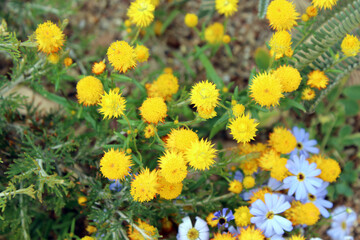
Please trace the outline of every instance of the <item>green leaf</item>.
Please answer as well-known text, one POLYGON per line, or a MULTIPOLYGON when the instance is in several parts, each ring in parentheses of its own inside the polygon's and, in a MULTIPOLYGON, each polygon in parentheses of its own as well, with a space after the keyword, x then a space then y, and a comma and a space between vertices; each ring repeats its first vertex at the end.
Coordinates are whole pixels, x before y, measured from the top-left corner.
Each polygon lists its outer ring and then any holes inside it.
POLYGON ((224 126, 227 122, 229 118, 229 115, 230 114, 226 113, 224 115, 217 120, 211 129, 209 138, 212 139, 220 130, 224 128, 224 126))
POLYGON ((343 92, 345 96, 354 100, 360 100, 360 85, 358 86, 353 86, 345 88, 343 92))
POLYGON ((96 129, 97 125, 95 120, 94 119, 89 113, 85 112, 83 112, 85 120, 90 123, 93 128, 96 129))
POLYGON ((221 78, 219 77, 210 61, 207 56, 203 53, 199 55, 199 58, 204 67, 205 68, 208 79, 214 82, 219 89, 223 89, 221 88, 225 85, 224 84, 221 78))
POLYGON ((285 104, 285 106, 291 106, 295 108, 299 109, 305 112, 306 111, 304 106, 298 102, 292 99, 288 98, 284 98, 281 100, 281 104, 285 104))
POLYGON ((359 106, 357 102, 357 101, 349 99, 341 99, 339 102, 344 105, 345 109, 345 114, 348 116, 356 116, 359 111, 359 106))
POLYGON ((342 127, 339 131, 339 137, 342 139, 347 136, 351 134, 352 130, 352 127, 350 125, 346 125, 342 127))
POLYGON ((268 50, 267 50, 263 48, 258 48, 255 53, 255 61, 257 66, 260 70, 261 71, 268 69, 268 68, 270 64, 271 58, 269 53, 268 50))
POLYGON ((129 77, 123 75, 117 74, 112 74, 111 77, 112 77, 114 81, 123 82, 130 82, 136 85, 140 90, 143 94, 146 94, 146 90, 144 86, 143 86, 137 81, 129 77))

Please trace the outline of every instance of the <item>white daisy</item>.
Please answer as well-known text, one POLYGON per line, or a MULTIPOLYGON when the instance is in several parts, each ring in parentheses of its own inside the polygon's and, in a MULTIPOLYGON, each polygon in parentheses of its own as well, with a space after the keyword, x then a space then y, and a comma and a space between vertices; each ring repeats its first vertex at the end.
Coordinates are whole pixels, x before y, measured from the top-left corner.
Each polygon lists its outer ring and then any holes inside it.
POLYGON ((209 240, 209 228, 206 222, 202 219, 198 217, 196 217, 196 221, 194 227, 192 224, 190 217, 186 217, 182 219, 182 223, 179 226, 178 234, 177 236, 177 240, 209 240))

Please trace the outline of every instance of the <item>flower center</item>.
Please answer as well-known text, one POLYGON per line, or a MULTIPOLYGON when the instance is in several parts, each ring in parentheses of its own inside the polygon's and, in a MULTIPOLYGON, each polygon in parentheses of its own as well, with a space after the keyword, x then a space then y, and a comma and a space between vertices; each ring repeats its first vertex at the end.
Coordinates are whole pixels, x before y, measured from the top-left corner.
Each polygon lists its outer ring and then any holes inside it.
POLYGON ((301 142, 298 142, 297 144, 297 148, 300 150, 302 150, 303 146, 301 142))
POLYGON ((345 221, 344 220, 341 224, 342 229, 345 230, 347 229, 347 226, 345 221))
POLYGON ((192 228, 188 231, 187 235, 188 239, 192 240, 196 240, 199 236, 199 231, 197 229, 193 228, 192 228))
POLYGON ((297 176, 298 181, 300 181, 301 182, 305 180, 305 175, 303 173, 299 173, 297 176))
POLYGON ((316 196, 315 196, 311 194, 309 194, 308 197, 310 201, 315 201, 316 200, 316 196))
POLYGON ((269 211, 266 215, 266 218, 269 219, 273 219, 274 215, 273 211, 269 211))
POLYGON ((222 225, 226 223, 226 219, 223 217, 222 217, 219 219, 219 223, 222 225))

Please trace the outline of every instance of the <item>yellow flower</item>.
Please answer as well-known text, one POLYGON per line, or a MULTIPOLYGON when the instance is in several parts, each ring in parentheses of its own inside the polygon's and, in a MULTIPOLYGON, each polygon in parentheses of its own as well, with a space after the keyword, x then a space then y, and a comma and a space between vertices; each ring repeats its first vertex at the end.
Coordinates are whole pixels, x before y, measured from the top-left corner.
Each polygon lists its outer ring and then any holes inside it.
POLYGON ((279 79, 282 86, 282 91, 285 92, 292 92, 298 89, 302 79, 300 74, 298 70, 290 66, 284 65, 276 69, 273 73, 275 77, 279 79))
POLYGON ((338 0, 312 0, 312 4, 316 7, 322 9, 332 9, 333 6, 336 5, 336 4, 338 0))
POLYGON ((289 240, 306 240, 303 236, 299 235, 298 236, 294 235, 292 236, 291 237, 289 240))
POLYGON ((188 12, 185 16, 184 23, 185 21, 186 26, 190 27, 191 28, 197 27, 196 26, 198 23, 198 19, 197 15, 189 13, 188 12))
POLYGON ((56 25, 50 21, 46 22, 38 25, 38 26, 35 32, 35 39, 38 45, 38 51, 40 51, 49 54, 58 52, 62 47, 65 41, 64 39, 64 35, 61 29, 56 25))
POLYGON ((160 4, 160 0, 150 0, 151 3, 156 7, 160 4))
POLYGON ((170 150, 171 151, 175 151, 185 153, 186 150, 193 145, 193 143, 198 141, 199 140, 198 135, 194 132, 192 130, 183 128, 178 128, 180 129, 172 129, 170 133, 166 142, 166 148, 170 150))
POLYGON ((167 107, 163 98, 157 97, 153 97, 155 98, 147 98, 143 103, 139 109, 141 115, 145 122, 156 124, 161 121, 165 121, 164 120, 167 115, 167 107))
POLYGON ((277 60, 278 59, 280 58, 290 50, 291 50, 291 43, 292 45, 291 38, 291 34, 286 31, 277 31, 279 32, 275 32, 269 42, 269 46, 270 46, 272 52, 275 54, 277 60))
POLYGON ((131 3, 130 7, 128 8, 127 17, 128 15, 130 21, 138 27, 143 28, 149 26, 152 21, 153 21, 154 17, 154 13, 155 7, 151 2, 150 0, 135 0, 135 1, 131 3))
POLYGON ((307 22, 309 20, 309 16, 307 14, 303 14, 301 17, 301 18, 303 22, 307 22))
POLYGON ((212 110, 218 105, 219 99, 219 91, 213 83, 209 82, 207 80, 196 84, 192 87, 190 94, 190 99, 192 104, 194 104, 197 108, 201 107, 203 110, 207 110, 208 111, 212 110))
POLYGON ((95 240, 95 238, 89 236, 85 236, 80 239, 82 240, 95 240))
POLYGON ((137 45, 135 49, 135 52, 137 57, 137 61, 140 63, 147 61, 149 57, 149 50, 146 46, 142 45, 137 45))
POLYGON ((251 213, 249 208, 245 206, 241 206, 236 209, 235 210, 234 216, 236 225, 240 227, 244 227, 250 224, 251 223, 250 221, 251 217, 253 217, 251 213))
POLYGON ((289 30, 293 28, 293 26, 297 25, 296 21, 299 17, 299 13, 297 12, 293 3, 286 0, 275 0, 270 3, 268 7, 266 16, 270 23, 270 25, 273 29, 278 31, 285 30, 289 30))
POLYGON ((77 91, 77 96, 79 103, 85 105, 85 106, 97 104, 100 100, 103 93, 104 92, 103 85, 100 80, 96 78, 91 76, 88 76, 83 78, 78 82, 76 87, 77 91))
POLYGON ((163 177, 159 177, 159 183, 158 192, 161 198, 169 200, 177 198, 177 197, 181 194, 183 186, 182 182, 177 183, 173 183, 167 182, 165 178, 163 177))
POLYGON ((202 170, 209 169, 215 162, 214 158, 215 159, 217 155, 217 150, 215 149, 213 144, 209 141, 202 139, 199 141, 193 141, 191 145, 189 146, 185 152, 185 158, 188 162, 190 166, 197 170, 202 170))
POLYGON ((236 238, 237 237, 233 237, 233 235, 229 232, 225 233, 216 233, 214 234, 214 238, 210 239, 213 240, 235 240, 236 238))
POLYGON ((245 110, 245 109, 244 105, 240 104, 236 104, 232 106, 232 111, 234 116, 237 117, 242 116, 245 110))
POLYGON ((124 23, 125 27, 130 28, 131 26, 131 22, 128 18, 127 21, 126 19, 124 23))
POLYGON ((172 96, 172 95, 176 94, 179 88, 178 79, 178 78, 171 73, 163 73, 151 84, 147 86, 147 92, 149 97, 161 97, 165 99, 163 100, 170 100, 172 96))
POLYGON ((228 190, 233 193, 237 194, 241 193, 241 192, 243 189, 242 183, 241 182, 237 180, 234 180, 229 183, 229 187, 228 190))
POLYGON ((212 220, 217 217, 212 213, 210 213, 206 218, 207 223, 212 227, 216 227, 218 223, 219 220, 218 219, 212 220))
POLYGON ((268 107, 277 105, 279 104, 279 100, 283 97, 282 90, 282 86, 279 79, 274 76, 274 75, 267 73, 259 73, 252 81, 250 87, 251 96, 259 105, 268 107))
POLYGON ((264 203, 265 201, 265 194, 270 193, 272 193, 268 190, 270 189, 265 188, 261 189, 257 190, 259 191, 254 192, 252 197, 250 198, 249 203, 253 203, 257 200, 259 199, 263 201, 264 203))
POLYGON ((345 38, 343 40, 341 46, 341 48, 345 56, 351 57, 355 56, 359 53, 360 49, 360 43, 359 39, 355 36, 347 34, 345 38))
POLYGON ((204 110, 202 107, 198 107, 200 108, 197 108, 197 111, 200 117, 204 119, 210 119, 216 116, 217 114, 215 110, 215 109, 208 110, 204 110))
POLYGON ((341 172, 341 170, 340 166, 338 162, 334 160, 329 158, 330 159, 323 159, 320 161, 315 161, 316 165, 317 163, 317 169, 318 167, 321 171, 321 173, 318 177, 327 182, 335 182, 336 180, 339 176, 341 172))
POLYGON ((307 7, 306 12, 306 13, 309 17, 313 17, 317 16, 318 12, 317 8, 311 5, 312 6, 307 7))
POLYGON ((86 227, 86 231, 90 234, 94 233, 98 230, 97 229, 95 226, 89 225, 86 227))
POLYGON ((318 70, 314 70, 308 74, 308 78, 307 85, 308 85, 313 88, 322 89, 326 88, 327 85, 329 80, 328 78, 323 71, 318 70))
POLYGON ((309 101, 315 98, 316 95, 314 90, 308 87, 306 88, 302 91, 302 95, 301 99, 304 100, 309 101))
POLYGON ((215 3, 215 7, 219 14, 222 14, 226 16, 227 17, 232 16, 236 11, 237 13, 238 4, 238 0, 216 0, 215 3))
POLYGON ((245 175, 251 175, 257 171, 258 167, 257 160, 255 159, 246 159, 241 162, 239 168, 243 171, 245 175))
POLYGON ((249 189, 255 186, 255 181, 254 177, 250 176, 246 176, 243 180, 243 184, 244 188, 249 189))
POLYGON ((221 43, 224 35, 224 26, 220 23, 217 22, 209 26, 205 29, 205 39, 208 43, 213 44, 217 44, 221 43))
POLYGON ((100 161, 100 170, 104 177, 114 180, 123 180, 126 176, 130 174, 130 167, 133 165, 131 160, 131 156, 127 155, 126 155, 124 151, 114 150, 113 148, 106 152, 100 161))
POLYGON ((150 172, 148 168, 145 168, 136 176, 135 177, 131 183, 131 187, 130 192, 135 201, 142 202, 148 201, 152 200, 155 196, 157 192, 158 186, 159 184, 157 180, 158 176, 158 173, 154 170, 150 172))
POLYGON ((78 204, 82 206, 86 206, 87 198, 84 196, 80 196, 78 199, 78 204))
POLYGON ((250 115, 249 114, 247 115, 243 115, 234 119, 231 119, 229 129, 230 127, 230 132, 235 140, 239 143, 241 142, 244 143, 248 142, 251 140, 253 140, 256 135, 257 128, 256 128, 259 123, 255 123, 255 119, 250 119, 250 115))
POLYGON ((171 67, 167 67, 163 69, 163 73, 169 74, 173 74, 173 69, 171 67))
POLYGON ((109 61, 114 68, 121 73, 126 73, 128 69, 130 69, 136 67, 136 54, 134 49, 127 42, 123 41, 117 41, 112 43, 109 47, 107 51, 107 54, 109 61))
POLYGON ((48 61, 53 64, 57 64, 59 61, 59 55, 55 53, 53 53, 49 55, 48 54, 47 59, 48 61))
POLYGON ((223 43, 227 44, 231 42, 231 37, 228 35, 224 35, 223 38, 223 43))
POLYGON ((177 183, 181 182, 186 178, 187 172, 187 168, 185 159, 182 153, 173 152, 166 150, 163 156, 159 158, 160 175, 164 177, 167 182, 173 183, 177 183))
POLYGON ((121 94, 118 89, 111 89, 107 95, 106 91, 103 96, 102 96, 99 104, 101 107, 99 110, 100 113, 104 115, 103 118, 107 118, 109 119, 113 118, 117 118, 123 115, 125 110, 126 105, 125 107, 126 102, 125 98, 121 96, 121 94))
MULTIPOLYGON (((156 228, 149 224, 138 219, 137 222, 137 226, 150 237, 155 236, 157 233, 158 232, 156 228)), ((137 230, 130 225, 129 224, 128 232, 128 236, 130 239, 131 240, 150 240, 150 238, 144 238, 144 236, 137 230)))
POLYGON ((244 143, 246 144, 239 144, 238 146, 239 152, 239 154, 248 154, 256 152, 262 152, 266 150, 267 146, 265 144, 261 143, 252 144, 248 143, 244 143))
POLYGON ((270 173, 271 177, 279 181, 283 181, 284 179, 290 175, 290 174, 286 166, 288 159, 284 158, 279 158, 279 160, 274 164, 277 164, 273 167, 271 169, 270 173))
POLYGON ((318 208, 311 202, 310 202, 303 204, 302 203, 298 201, 294 201, 291 205, 291 206, 292 207, 285 211, 285 217, 289 220, 295 225, 305 224, 310 226, 316 224, 316 223, 319 219, 320 215, 320 212, 318 208))
POLYGON ((161 21, 157 20, 158 21, 155 21, 154 27, 154 31, 157 36, 160 36, 162 33, 162 29, 163 23, 161 21))
POLYGON ((105 63, 102 61, 98 62, 99 63, 95 62, 92 67, 92 71, 95 75, 99 75, 104 72, 104 71, 106 67, 105 63))
POLYGON ((144 129, 145 135, 144 133, 145 137, 146 138, 150 138, 154 136, 155 136, 155 134, 156 128, 151 124, 150 124, 144 129))
POLYGON ((241 228, 240 234, 238 238, 238 240, 264 240, 265 238, 265 236, 263 235, 261 230, 257 229, 254 228, 254 226, 246 228, 242 229, 241 228))
POLYGON ((297 141, 294 135, 288 130, 282 127, 275 127, 273 133, 270 133, 269 140, 269 146, 270 146, 278 152, 283 154, 287 154, 294 150, 296 146, 297 142, 297 141))
POLYGON ((280 161, 280 154, 276 151, 274 149, 270 149, 266 151, 265 151, 258 160, 259 161, 259 165, 262 169, 266 171, 270 171, 275 165, 276 167, 277 162, 280 161))
POLYGON ((73 62, 74 61, 70 58, 68 57, 64 59, 64 65, 67 67, 71 66, 73 62))

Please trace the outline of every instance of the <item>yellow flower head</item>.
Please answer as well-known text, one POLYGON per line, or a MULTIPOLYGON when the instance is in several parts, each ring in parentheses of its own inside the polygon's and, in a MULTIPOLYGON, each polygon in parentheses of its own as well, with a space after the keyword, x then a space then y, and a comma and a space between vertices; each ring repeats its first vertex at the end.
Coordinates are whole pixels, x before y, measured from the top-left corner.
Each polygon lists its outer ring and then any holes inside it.
POLYGON ((178 78, 171 73, 163 73, 147 88, 147 92, 149 97, 161 97, 165 99, 163 100, 170 100, 172 96, 172 95, 176 94, 179 88, 178 79, 178 78))
POLYGON ((84 196, 80 196, 77 201, 78 201, 78 204, 82 206, 86 206, 87 198, 84 196))
POLYGON ((104 92, 103 85, 100 80, 92 76, 88 76, 83 78, 78 82, 76 87, 77 91, 77 96, 79 103, 84 105, 86 106, 93 105, 97 104, 100 100, 103 93, 104 92))
POLYGON ((48 61, 53 64, 57 64, 59 62, 59 58, 60 58, 58 54, 54 53, 53 53, 49 55, 48 54, 47 59, 48 61))
POLYGON ((228 190, 233 193, 237 194, 241 193, 241 192, 243 189, 242 183, 241 182, 237 180, 234 180, 229 183, 229 187, 228 190))
POLYGON ((209 226, 210 225, 212 227, 216 227, 218 223, 219 220, 218 219, 212 220, 217 217, 213 214, 215 213, 210 213, 206 218, 206 220, 209 226))
POLYGON ((265 151, 258 160, 259 164, 259 165, 263 170, 270 171, 275 165, 276 167, 277 162, 280 161, 281 158, 279 153, 273 149, 268 149, 270 150, 265 151))
POLYGON ((235 237, 229 232, 226 233, 216 233, 214 234, 214 238, 210 239, 213 240, 234 240, 237 238, 235 237))
POLYGON ((137 57, 137 61, 140 63, 147 61, 149 57, 149 50, 146 46, 142 45, 137 45, 135 49, 136 57, 137 57))
POLYGON ((126 101, 124 97, 121 96, 121 94, 118 89, 111 89, 107 95, 106 91, 102 96, 99 104, 101 107, 99 110, 100 113, 104 115, 103 118, 107 118, 109 119, 113 118, 117 118, 123 115, 125 110, 126 105, 126 101))
POLYGON ((147 98, 143 103, 139 109, 141 115, 145 122, 156 124, 161 121, 165 121, 164 120, 167 115, 167 107, 163 98, 157 97, 153 97, 155 98, 147 98))
POLYGON ((255 101, 257 103, 262 106, 265 106, 269 108, 271 106, 275 106, 279 104, 279 100, 283 97, 282 90, 282 86, 279 79, 274 76, 273 74, 265 73, 261 73, 256 76, 252 81, 250 87, 251 96, 255 101))
POLYGON ((245 143, 251 141, 249 140, 253 140, 256 135, 257 128, 256 128, 259 123, 255 123, 255 119, 250 119, 250 115, 249 114, 247 115, 243 115, 234 119, 231 119, 229 129, 230 127, 230 132, 235 140, 239 143, 245 143))
POLYGON ((177 183, 181 182, 186 178, 187 174, 187 168, 185 159, 182 153, 172 152, 167 150, 161 158, 160 156, 159 163, 160 171, 160 175, 164 177, 166 181, 170 182, 171 183, 177 183))
POLYGON ((96 227, 92 225, 89 225, 86 227, 86 231, 90 234, 92 234, 96 232, 97 230, 97 228, 96 227))
POLYGON ((226 16, 226 17, 231 16, 236 12, 237 12, 238 4, 238 0, 216 0, 215 3, 215 7, 219 14, 222 14, 226 16))
POLYGON ((315 98, 316 95, 314 90, 308 87, 306 88, 302 91, 302 95, 301 99, 304 100, 309 101, 315 98))
POLYGON ((291 236, 292 237, 288 240, 306 240, 305 237, 304 237, 300 235, 295 235, 291 236))
POLYGON ((190 27, 191 28, 197 27, 196 26, 198 23, 198 19, 197 15, 189 13, 188 12, 185 16, 184 23, 185 21, 186 26, 190 27))
POLYGON ((144 130, 144 134, 145 138, 150 138, 154 136, 155 136, 155 134, 156 128, 151 124, 149 124, 144 130))
MULTIPOLYGON (((137 222, 137 226, 145 232, 146 234, 147 235, 151 237, 151 236, 155 236, 157 233, 158 232, 156 228, 149 224, 138 219, 137 222)), ((137 230, 130 225, 129 224, 128 232, 128 236, 130 240, 150 240, 150 238, 144 238, 144 236, 137 230)))
POLYGON ((291 40, 291 36, 289 32, 285 31, 278 31, 276 32, 275 32, 269 42, 269 46, 270 46, 272 52, 276 55, 276 59, 280 58, 290 50, 291 50, 291 44, 292 44, 291 40))
POLYGON ((306 12, 306 13, 309 17, 313 17, 317 16, 318 12, 317 8, 311 5, 312 6, 307 7, 306 12))
POLYGON ((286 0, 275 0, 270 3, 268 7, 266 16, 270 23, 270 25, 273 29, 278 31, 285 30, 289 30, 293 28, 293 26, 297 25, 296 21, 299 17, 299 13, 297 12, 293 3, 286 0))
POLYGON ((205 29, 205 38, 208 43, 213 44, 217 44, 221 43, 224 35, 224 26, 220 23, 217 22, 209 26, 205 29))
POLYGON ((241 162, 239 168, 243 171, 245 175, 251 175, 256 172, 258 168, 258 164, 256 159, 250 158, 252 159, 247 159, 241 162))
POLYGON ((257 200, 259 199, 263 201, 264 203, 265 201, 265 194, 270 193, 272 193, 268 190, 270 189, 265 188, 261 189, 257 190, 259 191, 254 192, 249 201, 249 203, 253 203, 257 200))
POLYGON ((291 206, 292 207, 285 211, 285 217, 289 220, 295 225, 305 224, 310 226, 316 224, 320 217, 320 212, 318 208, 316 207, 314 203, 310 202, 303 204, 302 203, 298 201, 294 201, 291 205, 291 206))
POLYGON ((62 47, 65 41, 64 38, 65 37, 61 29, 55 24, 50 21, 46 22, 38 25, 38 26, 35 32, 35 39, 38 45, 38 51, 40 51, 49 54, 58 52, 62 47))
POLYGON ((211 110, 215 108, 218 104, 219 100, 219 91, 213 83, 209 82, 207 80, 196 84, 192 87, 190 94, 190 99, 192 104, 194 104, 197 108, 201 107, 204 110, 211 110))
POLYGON ((251 176, 246 176, 243 180, 243 185, 245 189, 249 189, 255 186, 255 178, 251 176))
POLYGON ((245 110, 245 109, 244 105, 240 104, 236 104, 232 106, 232 111, 234 116, 237 117, 242 116, 245 110))
POLYGON ((70 58, 68 57, 64 59, 64 65, 67 67, 71 66, 73 62, 74 61, 70 58))
POLYGON ((216 116, 217 114, 215 110, 216 109, 206 110, 205 111, 202 107, 198 107, 200 108, 197 108, 197 112, 198 112, 200 117, 204 119, 210 119, 216 116))
POLYGON ((290 66, 284 65, 285 66, 281 66, 274 71, 273 73, 275 77, 279 79, 282 86, 282 91, 285 92, 292 92, 298 89, 302 79, 300 74, 298 70, 297 69, 290 66))
POLYGON ((297 142, 295 136, 288 130, 283 127, 275 127, 273 133, 270 133, 269 140, 269 146, 270 146, 278 152, 283 154, 287 154, 294 150, 296 146, 297 142))
POLYGON ((121 73, 126 73, 128 69, 130 69, 136 67, 136 54, 134 49, 127 42, 123 41, 117 41, 112 43, 109 47, 107 51, 107 54, 109 61, 114 68, 115 69, 121 73))
POLYGON ((189 146, 185 152, 185 158, 188 162, 190 166, 197 170, 202 170, 209 169, 215 162, 214 158, 215 159, 217 155, 217 150, 215 149, 213 144, 209 141, 202 139, 199 141, 193 141, 191 145, 189 146))
POLYGON ((270 173, 271 177, 279 181, 283 181, 284 179, 290 175, 290 174, 286 166, 288 159, 284 158, 279 158, 279 160, 275 163, 275 167, 272 167, 270 173))
POLYGON ((321 174, 318 177, 327 182, 335 182, 336 180, 339 176, 341 172, 341 169, 339 163, 333 159, 327 158, 329 159, 323 159, 320 161, 315 161, 317 165, 317 168, 321 170, 321 174))
POLYGON ((224 35, 223 39, 223 43, 227 44, 231 42, 231 37, 228 35, 224 35))
POLYGON ((102 61, 98 62, 95 62, 92 67, 92 71, 95 75, 99 75, 104 72, 104 71, 106 67, 105 63, 102 61))
POLYGON ((154 17, 154 13, 155 7, 151 2, 150 0, 135 0, 135 1, 131 3, 130 7, 128 8, 127 17, 128 15, 130 21, 138 27, 143 28, 149 26, 152 21, 153 21, 154 17))
POLYGON ((183 128, 178 128, 180 129, 172 129, 170 133, 166 142, 166 148, 171 151, 175 151, 185 153, 189 147, 190 148, 193 144, 193 143, 198 141, 199 140, 198 135, 194 132, 192 130, 183 128))
POLYGON ((89 236, 85 236, 80 239, 82 240, 95 240, 95 238, 89 236))
POLYGON ((253 217, 251 213, 249 208, 245 206, 242 206, 236 209, 235 210, 234 216, 236 225, 240 227, 244 227, 250 224, 251 223, 250 221, 251 217, 253 217))
POLYGON ((154 31, 157 36, 160 36, 162 33, 162 29, 163 23, 161 21, 157 20, 158 21, 155 21, 154 27, 154 31))
POLYGON ((245 229, 241 229, 240 234, 238 238, 238 240, 254 240, 252 239, 260 240, 264 240, 265 238, 265 236, 263 235, 261 230, 253 228, 255 227, 253 226, 245 229))
POLYGON ((336 4, 338 0, 312 0, 312 4, 316 7, 322 9, 332 9, 333 6, 336 5, 336 4))
POLYGON ((322 89, 326 88, 327 85, 329 81, 328 77, 327 77, 323 71, 318 70, 314 70, 308 74, 308 78, 307 85, 308 85, 313 88, 322 89))
POLYGON ((260 143, 253 144, 247 143, 244 144, 239 144, 238 146, 239 152, 239 154, 248 154, 256 152, 262 152, 266 150, 267 148, 266 144, 260 143))
POLYGON ((171 183, 167 181, 166 180, 164 177, 159 177, 158 180, 159 184, 158 188, 158 192, 161 198, 169 200, 177 198, 181 193, 182 191, 183 186, 182 182, 175 183, 171 183))
POLYGON ((351 57, 355 56, 359 53, 360 49, 360 43, 359 39, 355 36, 347 34, 345 38, 343 40, 341 46, 341 48, 345 56, 351 57))
POLYGON ((130 192, 135 201, 142 202, 148 201, 152 200, 155 196, 156 195, 159 184, 157 180, 158 176, 158 173, 154 170, 150 172, 148 168, 145 168, 136 176, 135 177, 131 183, 131 187, 130 192))
POLYGON ((100 162, 100 170, 104 177, 114 180, 123 180, 126 176, 130 174, 130 167, 133 165, 131 160, 131 156, 126 155, 125 152, 117 150, 111 149, 107 152, 106 151, 100 162))
POLYGON ((307 22, 309 20, 309 16, 307 14, 303 14, 301 17, 302 21, 307 22))

